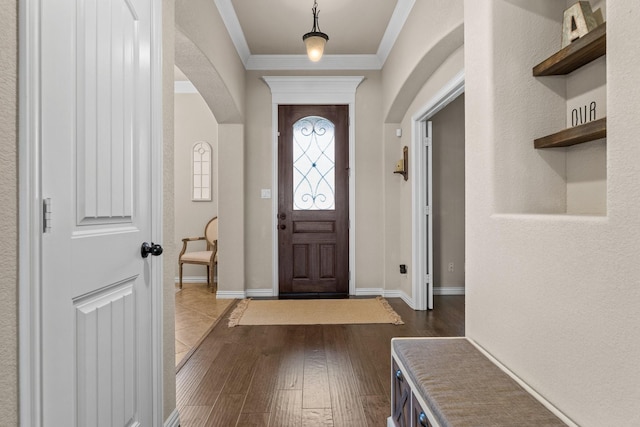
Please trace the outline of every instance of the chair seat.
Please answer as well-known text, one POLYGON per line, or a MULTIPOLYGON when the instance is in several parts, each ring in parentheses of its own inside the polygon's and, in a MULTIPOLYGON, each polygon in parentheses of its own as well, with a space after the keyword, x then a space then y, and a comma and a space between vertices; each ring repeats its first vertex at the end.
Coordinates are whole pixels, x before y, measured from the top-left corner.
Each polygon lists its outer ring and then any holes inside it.
POLYGON ((218 241, 218 221, 216 216, 209 221, 205 227, 203 235, 199 237, 190 237, 182 239, 183 245, 182 249, 178 257, 179 271, 179 279, 180 289, 182 289, 183 281, 183 264, 188 264, 205 265, 207 268, 207 287, 211 286, 212 292, 215 292, 217 288, 217 283, 218 241), (206 241, 206 250, 187 252, 189 242, 196 242, 198 241, 206 241))
MULTIPOLYGON (((198 251, 194 252, 190 252, 183 254, 179 261, 183 262, 190 262, 205 263, 209 263, 212 255, 213 251, 198 251)), ((215 258, 217 261, 217 253, 215 258)))

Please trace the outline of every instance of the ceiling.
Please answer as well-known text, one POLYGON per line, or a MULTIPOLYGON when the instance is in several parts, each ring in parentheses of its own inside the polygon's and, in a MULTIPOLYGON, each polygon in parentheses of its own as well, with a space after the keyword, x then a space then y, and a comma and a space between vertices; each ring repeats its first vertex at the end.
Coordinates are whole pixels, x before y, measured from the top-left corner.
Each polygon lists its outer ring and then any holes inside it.
POLYGON ((214 0, 246 69, 294 70, 361 69, 381 69, 413 5, 416 0, 318 0, 319 28, 330 37, 321 62, 313 63, 306 58, 302 36, 313 28, 312 0, 214 0))

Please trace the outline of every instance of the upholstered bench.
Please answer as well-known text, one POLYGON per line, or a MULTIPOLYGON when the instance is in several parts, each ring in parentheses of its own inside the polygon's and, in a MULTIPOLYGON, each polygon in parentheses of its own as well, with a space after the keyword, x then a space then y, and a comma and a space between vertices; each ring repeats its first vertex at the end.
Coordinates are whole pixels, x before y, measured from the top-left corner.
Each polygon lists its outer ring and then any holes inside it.
POLYGON ((427 426, 431 427, 494 426, 514 427, 519 426, 566 426, 566 424, 499 367, 466 338, 394 338, 391 343, 392 353, 392 416, 388 420, 389 427, 427 426))

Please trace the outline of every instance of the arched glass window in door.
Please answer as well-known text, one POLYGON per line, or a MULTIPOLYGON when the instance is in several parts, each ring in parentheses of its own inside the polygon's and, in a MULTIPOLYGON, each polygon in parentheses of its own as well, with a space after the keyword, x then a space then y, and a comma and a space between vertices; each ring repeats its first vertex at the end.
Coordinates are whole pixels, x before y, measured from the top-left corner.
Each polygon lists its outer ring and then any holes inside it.
POLYGON ((212 156, 212 150, 209 143, 202 141, 194 144, 192 151, 192 201, 209 201, 212 199, 211 190, 212 156))
POLYGON ((293 126, 293 210, 335 210, 335 125, 325 118, 317 116, 308 116, 297 121, 293 126))

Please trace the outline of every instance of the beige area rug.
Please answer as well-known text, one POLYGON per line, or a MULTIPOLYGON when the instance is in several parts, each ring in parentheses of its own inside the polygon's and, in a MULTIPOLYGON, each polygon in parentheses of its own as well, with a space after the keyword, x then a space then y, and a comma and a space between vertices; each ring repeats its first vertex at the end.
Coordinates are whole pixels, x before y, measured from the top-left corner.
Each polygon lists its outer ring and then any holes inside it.
POLYGON ((383 297, 362 299, 325 299, 303 300, 255 300, 247 299, 240 301, 229 318, 229 327, 240 325, 303 325, 326 324, 360 324, 389 323, 397 325, 405 323, 383 297))

